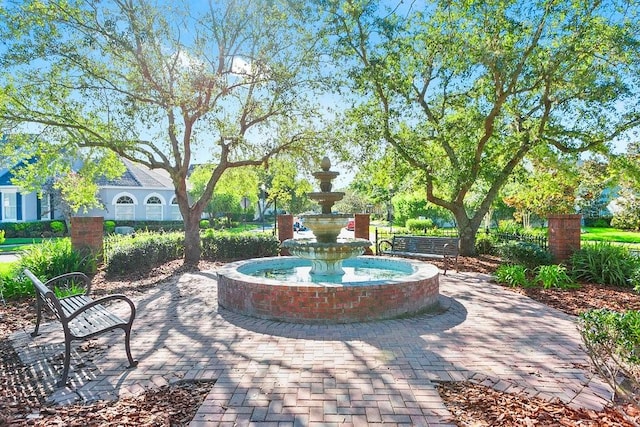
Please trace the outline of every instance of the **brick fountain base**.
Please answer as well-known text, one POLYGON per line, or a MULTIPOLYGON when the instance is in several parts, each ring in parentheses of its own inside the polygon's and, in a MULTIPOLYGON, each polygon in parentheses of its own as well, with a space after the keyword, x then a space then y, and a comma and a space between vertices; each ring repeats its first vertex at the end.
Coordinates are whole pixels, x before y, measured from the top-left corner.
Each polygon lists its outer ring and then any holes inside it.
POLYGON ((245 315, 259 318, 297 323, 349 323, 393 318, 423 312, 437 307, 439 292, 439 273, 435 266, 422 262, 393 258, 364 256, 344 262, 347 267, 351 261, 366 266, 400 266, 408 271, 407 275, 399 279, 380 280, 342 284, 337 283, 287 282, 250 276, 243 271, 290 263, 301 263, 297 257, 280 257, 256 259, 228 264, 218 271, 218 301, 220 306, 228 310, 245 315))

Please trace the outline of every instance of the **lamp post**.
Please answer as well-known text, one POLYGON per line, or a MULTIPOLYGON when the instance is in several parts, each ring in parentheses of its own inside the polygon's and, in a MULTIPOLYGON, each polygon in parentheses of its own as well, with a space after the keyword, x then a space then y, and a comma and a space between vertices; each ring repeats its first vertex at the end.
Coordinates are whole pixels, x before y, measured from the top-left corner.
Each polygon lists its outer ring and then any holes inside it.
POLYGON ((265 229, 264 215, 265 209, 266 199, 265 194, 266 196, 266 186, 263 182, 260 187, 261 192, 260 193, 260 198, 261 202, 260 209, 260 217, 262 225, 262 230, 264 233, 265 229))
POLYGON ((278 214, 277 207, 277 197, 274 196, 274 222, 273 235, 276 236, 277 236, 276 229, 277 231, 277 218, 278 214))

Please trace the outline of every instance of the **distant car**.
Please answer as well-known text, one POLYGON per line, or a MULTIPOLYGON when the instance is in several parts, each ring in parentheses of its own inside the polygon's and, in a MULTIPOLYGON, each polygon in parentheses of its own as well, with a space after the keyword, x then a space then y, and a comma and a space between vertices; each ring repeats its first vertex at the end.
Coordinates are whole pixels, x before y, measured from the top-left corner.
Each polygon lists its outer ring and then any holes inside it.
POLYGON ((304 226, 304 224, 298 221, 295 221, 293 225, 293 230, 296 231, 306 231, 307 229, 308 228, 304 226))
POLYGON ((348 221, 346 228, 349 231, 354 231, 355 227, 355 220, 354 218, 350 218, 348 221))

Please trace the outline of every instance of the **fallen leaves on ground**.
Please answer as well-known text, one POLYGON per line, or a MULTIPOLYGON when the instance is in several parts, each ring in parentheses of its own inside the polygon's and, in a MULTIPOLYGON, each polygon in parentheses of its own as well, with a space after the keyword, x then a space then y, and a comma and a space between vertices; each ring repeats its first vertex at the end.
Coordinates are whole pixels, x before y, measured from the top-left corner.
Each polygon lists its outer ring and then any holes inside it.
POLYGON ((0 416, 0 425, 25 426, 97 426, 105 427, 114 426, 185 426, 190 422, 210 390, 212 382, 182 382, 169 386, 163 386, 157 389, 149 390, 139 396, 123 398, 117 401, 99 402, 88 405, 43 406, 26 417, 15 418, 10 416, 4 419, 0 416))
POLYGON ((528 396, 522 393, 514 394, 494 390, 485 386, 468 382, 457 382, 453 383, 439 383, 438 390, 458 426, 480 427, 484 426, 501 427, 544 426, 555 426, 634 427, 640 418, 624 414, 614 407, 608 407, 599 412, 583 409, 574 409, 557 400, 551 401, 528 396))

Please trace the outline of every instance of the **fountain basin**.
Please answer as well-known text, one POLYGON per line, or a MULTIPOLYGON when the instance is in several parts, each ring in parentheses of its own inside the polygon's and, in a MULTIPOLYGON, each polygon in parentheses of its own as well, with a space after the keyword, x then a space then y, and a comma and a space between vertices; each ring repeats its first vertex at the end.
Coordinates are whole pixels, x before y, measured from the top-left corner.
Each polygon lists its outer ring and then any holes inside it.
POLYGON ((423 262, 384 257, 364 256, 343 261, 344 268, 373 268, 388 269, 400 272, 399 277, 345 281, 333 281, 328 277, 320 276, 305 280, 286 281, 252 276, 256 271, 301 266, 310 266, 310 261, 294 257, 276 257, 247 260, 228 264, 218 271, 218 301, 220 306, 237 313, 259 318, 297 323, 347 323, 386 319, 422 312, 437 307, 439 292, 439 273, 435 266, 423 262))
POLYGON ((345 274, 342 268, 343 260, 353 258, 363 254, 366 247, 371 246, 371 242, 365 239, 353 238, 351 239, 338 239, 333 243, 328 243, 320 242, 315 239, 290 239, 286 240, 281 244, 293 255, 310 261, 312 267, 310 271, 311 275, 334 276, 345 274))

